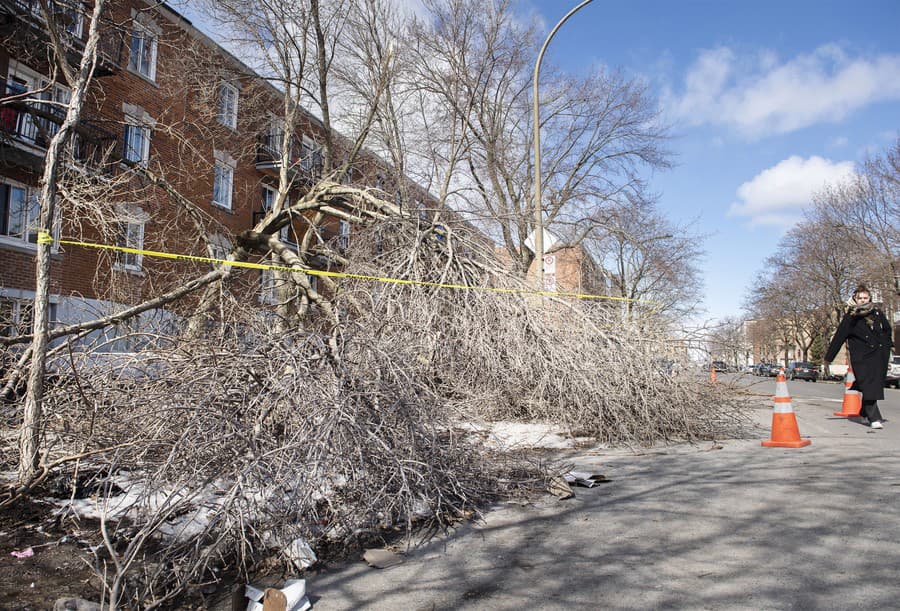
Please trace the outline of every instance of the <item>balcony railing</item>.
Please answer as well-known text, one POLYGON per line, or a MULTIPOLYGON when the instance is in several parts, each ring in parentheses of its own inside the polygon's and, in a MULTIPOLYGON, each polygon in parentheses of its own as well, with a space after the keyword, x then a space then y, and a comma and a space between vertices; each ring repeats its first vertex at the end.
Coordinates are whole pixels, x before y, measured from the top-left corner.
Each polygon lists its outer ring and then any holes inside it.
MULTIPOLYGON (((319 150, 306 147, 299 141, 293 143, 288 168, 292 178, 298 178, 308 184, 314 183, 321 178, 323 171, 323 157, 319 150)), ((277 174, 281 164, 282 134, 263 134, 259 139, 257 144, 256 167, 259 171, 269 174, 277 174)))
MULTIPOLYGON (((28 55, 37 63, 46 62, 46 53, 34 53, 38 49, 44 50, 49 41, 46 23, 41 12, 38 0, 0 0, 0 32, 12 53, 28 55)), ((51 7, 61 40, 68 46, 67 52, 70 62, 77 65, 84 48, 84 32, 87 26, 88 13, 83 5, 75 0, 51 0, 51 7)), ((111 74, 120 69, 127 31, 115 26, 111 26, 101 33, 98 45, 98 63, 94 74, 99 77, 111 74)))
MULTIPOLYGON (((60 127, 65 118, 65 107, 57 103, 26 98, 27 91, 17 83, 0 80, 0 132, 5 140, 21 143, 37 149, 45 149, 54 135, 58 133, 60 127)), ((86 120, 81 120, 75 127, 75 132, 70 142, 71 157, 77 162, 105 172, 107 167, 113 167, 105 162, 106 154, 117 140, 116 136, 86 120)))

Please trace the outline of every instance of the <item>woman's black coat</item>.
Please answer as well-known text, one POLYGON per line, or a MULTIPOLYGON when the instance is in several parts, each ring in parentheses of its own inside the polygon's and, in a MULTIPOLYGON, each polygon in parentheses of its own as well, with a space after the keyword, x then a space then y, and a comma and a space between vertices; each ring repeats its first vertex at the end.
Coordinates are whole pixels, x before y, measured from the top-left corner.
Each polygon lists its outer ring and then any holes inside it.
POLYGON ((892 345, 892 329, 884 314, 877 307, 873 311, 874 325, 870 328, 864 316, 855 316, 850 312, 845 314, 829 346, 824 358, 827 363, 833 361, 843 344, 847 342, 852 370, 856 379, 851 389, 863 392, 863 401, 884 399, 884 381, 886 376, 892 345))

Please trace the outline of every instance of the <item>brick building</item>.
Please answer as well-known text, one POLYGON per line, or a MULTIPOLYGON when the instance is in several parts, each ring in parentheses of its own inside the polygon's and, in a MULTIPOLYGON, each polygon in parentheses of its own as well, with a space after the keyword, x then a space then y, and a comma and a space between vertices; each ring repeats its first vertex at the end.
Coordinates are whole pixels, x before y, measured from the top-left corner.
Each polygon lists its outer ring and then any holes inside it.
MULTIPOLYGON (((64 165, 68 176, 93 192, 92 206, 66 205, 54 228, 54 237, 147 250, 223 258, 235 247, 234 238, 255 225, 275 203, 287 175, 288 201, 296 201, 322 176, 325 127, 310 113, 300 110, 289 130, 277 110, 284 107, 283 94, 166 5, 133 0, 111 2, 102 35, 98 67, 64 165), (91 214, 105 214, 113 223, 93 222, 91 214), (285 130, 289 133, 286 157, 280 153, 285 130)), ((84 5, 70 0, 50 2, 57 23, 48 26, 36 0, 0 0, 0 235, 0 333, 16 333, 30 326, 29 311, 34 295, 37 197, 48 141, 60 127, 71 92, 48 76, 52 72, 47 53, 50 26, 64 39, 70 58, 78 59, 86 36, 84 5)), ((66 323, 87 320, 168 289, 190 264, 64 244, 53 246, 51 319, 66 323)), ((355 159, 344 180, 395 194, 399 203, 425 210, 437 205, 425 190, 398 174, 379 158, 363 150, 355 159)), ((341 250, 350 239, 350 224, 337 215, 315 220, 301 216, 277 230, 288 245, 311 238, 341 250)), ((272 273, 243 270, 239 283, 263 305, 274 303, 272 273)), ((346 157, 349 146, 339 134, 331 135, 333 158, 346 157)), ((317 257, 310 264, 322 268, 335 264, 326 257, 317 257)))

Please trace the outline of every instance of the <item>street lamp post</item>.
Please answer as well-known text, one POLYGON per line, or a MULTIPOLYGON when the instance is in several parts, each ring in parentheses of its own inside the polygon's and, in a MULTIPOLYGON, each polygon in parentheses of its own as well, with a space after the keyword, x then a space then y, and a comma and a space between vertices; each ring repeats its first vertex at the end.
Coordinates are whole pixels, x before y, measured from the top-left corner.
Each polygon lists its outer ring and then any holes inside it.
POLYGON ((559 28, 576 12, 584 6, 588 4, 593 0, 584 0, 565 15, 551 31, 545 40, 539 52, 535 65, 533 77, 533 112, 534 166, 535 181, 534 190, 534 211, 535 217, 534 222, 535 226, 534 233, 534 255, 537 261, 536 276, 539 291, 544 289, 544 269, 542 199, 540 142, 539 96, 539 78, 540 68, 543 56, 549 43, 559 28))

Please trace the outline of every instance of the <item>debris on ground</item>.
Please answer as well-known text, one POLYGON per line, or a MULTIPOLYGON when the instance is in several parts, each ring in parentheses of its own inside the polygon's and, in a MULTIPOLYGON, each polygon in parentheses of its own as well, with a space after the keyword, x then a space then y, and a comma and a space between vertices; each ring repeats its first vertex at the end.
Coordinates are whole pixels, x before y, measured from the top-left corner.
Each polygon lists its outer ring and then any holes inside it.
POLYGON ((305 611, 311 608, 311 604, 306 594, 306 585, 304 579, 290 579, 285 581, 284 587, 280 589, 272 588, 262 590, 248 584, 245 589, 245 597, 250 601, 247 606, 247 611, 295 611, 305 611))
POLYGON ((565 500, 574 497, 575 495, 566 479, 561 476, 553 476, 548 483, 547 491, 561 500, 565 500))
POLYGON ((382 569, 391 567, 403 563, 403 558, 389 549, 366 549, 363 555, 363 559, 372 567, 382 569))
POLYGON ((53 607, 53 611, 101 611, 101 606, 97 603, 80 598, 62 598, 56 600, 53 607))
POLYGON ((581 486, 591 488, 597 484, 612 481, 603 474, 577 471, 570 471, 563 475, 563 477, 568 484, 581 486))

